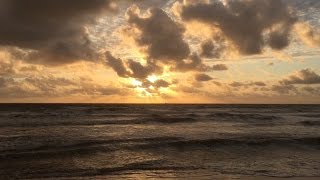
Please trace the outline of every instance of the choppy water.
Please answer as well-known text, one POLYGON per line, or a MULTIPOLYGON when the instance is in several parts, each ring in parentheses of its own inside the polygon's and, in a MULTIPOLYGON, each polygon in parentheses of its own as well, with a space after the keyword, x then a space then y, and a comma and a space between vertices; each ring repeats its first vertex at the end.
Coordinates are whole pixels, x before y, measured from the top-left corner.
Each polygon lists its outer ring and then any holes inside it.
POLYGON ((311 177, 320 178, 320 105, 84 105, 47 105, 43 104, 35 105, 13 105, 3 104, 0 108, 0 179, 28 178, 39 179, 49 178, 54 179, 116 179, 123 178, 130 179, 157 178, 176 179, 202 179, 239 178, 243 179, 254 178, 271 178, 294 177, 304 178, 311 177))

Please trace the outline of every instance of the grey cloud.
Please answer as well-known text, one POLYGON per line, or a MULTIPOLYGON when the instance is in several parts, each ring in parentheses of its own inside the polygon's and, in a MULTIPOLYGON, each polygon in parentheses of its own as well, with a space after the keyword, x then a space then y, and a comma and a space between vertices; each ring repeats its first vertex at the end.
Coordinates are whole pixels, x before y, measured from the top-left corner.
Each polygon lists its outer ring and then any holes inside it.
POLYGON ((141 32, 133 35, 136 43, 143 51, 147 56, 147 61, 151 64, 155 64, 159 63, 164 64, 169 64, 175 66, 173 69, 176 71, 183 71, 198 70, 203 68, 206 66, 202 62, 201 58, 195 53, 191 53, 190 48, 188 44, 184 39, 185 29, 183 25, 177 22, 170 18, 168 14, 163 10, 159 8, 150 8, 148 11, 148 16, 144 16, 140 15, 139 9, 136 5, 129 8, 126 14, 128 23, 130 28, 136 28, 141 32))
POLYGON ((263 82, 255 81, 257 82, 252 82, 251 85, 260 86, 265 86, 267 85, 263 82))
POLYGON ((267 86, 266 83, 258 81, 254 81, 256 82, 234 82, 229 84, 229 86, 234 87, 249 87, 256 86, 263 87, 267 86))
POLYGON ((143 80, 141 87, 148 89, 149 89, 150 86, 152 86, 156 89, 162 88, 166 88, 172 85, 174 83, 170 83, 162 79, 159 79, 154 82, 152 82, 148 80, 143 80))
POLYGON ((273 85, 271 89, 271 90, 276 92, 280 94, 286 94, 284 95, 292 94, 292 93, 296 94, 298 91, 296 87, 292 85, 283 85, 279 84, 281 85, 273 85))
POLYGON ((221 83, 217 81, 213 81, 211 82, 217 86, 222 86, 222 83, 221 83))
POLYGON ((319 75, 310 69, 304 69, 294 74, 289 76, 289 77, 284 79, 280 81, 280 83, 285 85, 298 84, 320 84, 320 75, 319 75))
POLYGON ((235 82, 228 84, 233 87, 240 87, 245 86, 245 84, 240 82, 235 82))
POLYGON ((220 1, 216 1, 209 3, 191 3, 181 7, 181 16, 184 21, 188 21, 197 20, 203 22, 220 29, 226 38, 234 44, 241 54, 248 55, 261 53, 264 47, 268 44, 271 48, 279 50, 285 48, 289 43, 289 36, 293 26, 296 21, 296 17, 291 13, 289 7, 281 0, 241 0, 237 1, 226 1, 226 5, 220 1), (264 34, 270 30, 270 32, 265 38, 264 34), (266 38, 268 42, 264 42, 266 38))
POLYGON ((170 86, 171 84, 168 82, 164 80, 160 80, 162 79, 158 80, 154 83, 154 86, 157 88, 164 87, 165 88, 170 86))
POLYGON ((110 52, 106 52, 105 55, 106 55, 107 65, 108 65, 116 72, 118 76, 123 77, 127 77, 129 72, 126 69, 122 60, 118 58, 115 58, 110 52))
POLYGON ((4 87, 6 83, 6 80, 4 78, 0 77, 0 88, 4 87))
POLYGON ((225 39, 220 35, 215 35, 215 37, 211 39, 205 41, 201 43, 201 51, 200 55, 203 57, 208 58, 219 58, 221 57, 223 53, 226 48, 225 43, 225 39))
POLYGON ((190 59, 184 60, 177 62, 176 67, 172 70, 184 72, 189 71, 195 70, 200 71, 209 71, 210 69, 211 68, 207 66, 202 63, 202 59, 201 58, 198 54, 194 53, 188 58, 190 59))
POLYGON ((0 0, 0 7, 3 7, 0 13, 0 45, 5 46, 16 47, 33 51, 26 59, 30 62, 35 63, 50 64, 55 65, 69 63, 79 60, 92 60, 98 56, 91 44, 85 26, 93 23, 96 17, 110 9, 110 0, 79 0, 75 1, 57 0, 30 0, 26 1, 16 0, 0 0))
POLYGON ((128 60, 128 66, 130 69, 132 73, 131 72, 130 77, 136 78, 139 79, 144 79, 148 77, 150 75, 154 73, 156 73, 156 74, 161 71, 159 67, 153 64, 148 64, 145 66, 141 65, 141 63, 132 60, 128 60))
POLYGON ((204 41, 201 45, 201 56, 208 58, 216 58, 220 57, 220 53, 216 48, 215 44, 211 41, 213 40, 206 40, 208 41, 204 41))
POLYGON ((215 64, 217 65, 213 65, 212 68, 213 71, 224 71, 228 70, 228 69, 227 65, 223 64, 215 64))
POLYGON ((62 77, 46 76, 32 76, 22 79, 16 80, 12 78, 0 78, 0 98, 10 98, 8 97, 17 98, 40 97, 52 97, 75 96, 100 96, 119 95, 123 93, 122 90, 114 87, 104 86, 97 84, 92 81, 87 81, 82 78, 76 79, 70 79, 62 77))
POLYGON ((126 13, 127 19, 129 24, 137 28, 141 31, 141 35, 135 38, 138 44, 143 47, 147 47, 146 52, 151 59, 171 61, 174 60, 180 60, 188 58, 190 51, 189 45, 183 40, 183 36, 185 29, 182 25, 172 20, 162 9, 158 8, 152 8, 148 10, 149 14, 149 17, 141 17, 138 11, 138 7, 134 6, 130 7, 126 13))
POLYGON ((309 87, 304 87, 301 89, 309 94, 313 95, 320 96, 320 87, 311 87, 307 86, 309 87))
POLYGON ((213 79, 212 77, 206 74, 196 74, 195 76, 195 80, 200 82, 209 81, 213 79))
POLYGON ((13 74, 17 71, 14 68, 14 66, 12 62, 1 61, 0 59, 0 77, 3 76, 8 76, 13 74))
POLYGON ((116 57, 112 56, 110 52, 106 52, 105 55, 106 55, 107 65, 109 65, 120 77, 127 78, 132 77, 130 78, 144 79, 148 77, 149 75, 154 74, 160 73, 162 70, 162 69, 154 64, 148 64, 144 66, 140 63, 129 59, 129 60, 126 61, 127 66, 126 67, 124 61, 119 58, 114 58, 116 57))

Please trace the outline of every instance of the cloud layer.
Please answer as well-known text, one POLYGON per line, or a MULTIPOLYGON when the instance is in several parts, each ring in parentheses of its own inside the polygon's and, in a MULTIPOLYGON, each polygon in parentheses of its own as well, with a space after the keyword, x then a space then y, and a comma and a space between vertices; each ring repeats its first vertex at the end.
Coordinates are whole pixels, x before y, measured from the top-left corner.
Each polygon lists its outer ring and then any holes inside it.
POLYGON ((16 0, 0 0, 0 7, 2 8, 0 12, 0 46, 9 46, 32 50, 27 58, 30 62, 50 64, 63 64, 73 62, 81 59, 90 60, 96 58, 97 54, 94 50, 89 39, 89 34, 85 27, 87 25, 92 24, 97 16, 111 9, 111 2, 108 0, 79 0, 75 1, 55 0, 30 0, 26 1, 16 0))
MULTIPOLYGON (((188 3, 176 8, 181 17, 185 21, 199 21, 207 24, 220 31, 221 35, 225 36, 225 38, 233 44, 240 53, 245 55, 258 54, 262 53, 264 47, 268 46, 273 49, 280 50, 288 46, 290 40, 289 36, 292 30, 292 28, 297 19, 296 18, 285 3, 280 0, 242 0, 240 1, 214 1, 210 3, 188 3)), ((212 49, 212 45, 206 45, 204 49, 212 49)))

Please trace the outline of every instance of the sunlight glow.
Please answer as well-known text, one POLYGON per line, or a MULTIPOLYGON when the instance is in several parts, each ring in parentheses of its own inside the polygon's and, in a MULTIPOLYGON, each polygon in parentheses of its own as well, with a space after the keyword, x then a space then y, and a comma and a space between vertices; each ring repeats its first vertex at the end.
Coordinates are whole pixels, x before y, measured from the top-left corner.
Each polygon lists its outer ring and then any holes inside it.
POLYGON ((148 79, 151 83, 155 83, 159 78, 155 75, 150 75, 152 76, 148 76, 147 81, 148 79))
POLYGON ((141 86, 142 84, 142 82, 135 79, 132 79, 131 82, 132 85, 135 86, 141 86))

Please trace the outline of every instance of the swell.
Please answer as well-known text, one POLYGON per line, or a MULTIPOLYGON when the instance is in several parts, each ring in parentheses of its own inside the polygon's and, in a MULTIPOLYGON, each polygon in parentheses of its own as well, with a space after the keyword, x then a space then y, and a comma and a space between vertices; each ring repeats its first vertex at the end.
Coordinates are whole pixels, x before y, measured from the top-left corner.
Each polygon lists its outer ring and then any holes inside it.
MULTIPOLYGON (((166 171, 178 171, 195 170, 200 169, 200 167, 190 166, 184 166, 164 165, 167 164, 163 161, 159 160, 149 160, 145 161, 133 163, 130 163, 122 166, 114 167, 99 168, 89 169, 67 169, 61 170, 57 169, 53 170, 38 171, 37 173, 19 172, 14 172, 15 174, 13 175, 28 178, 53 178, 74 177, 72 178, 80 177, 101 176, 106 175, 119 174, 123 174, 124 172, 131 171, 157 171, 161 170, 166 171)), ((9 174, 6 175, 9 177, 14 177, 9 174)), ((1 173, 0 176, 1 178, 1 173)))
POLYGON ((237 122, 242 121, 246 121, 248 122, 252 121, 256 122, 261 121, 268 121, 281 120, 282 118, 283 117, 272 115, 267 115, 251 113, 234 113, 221 112, 217 113, 212 113, 207 115, 208 118, 213 118, 217 120, 228 120, 237 122))
POLYGON ((74 122, 70 121, 62 122, 58 122, 32 123, 19 123, 15 124, 9 123, 4 123, 0 124, 0 128, 19 127, 31 128, 42 127, 64 126, 84 126, 105 125, 126 125, 147 124, 164 124, 185 123, 190 123, 198 121, 194 118, 186 117, 158 117, 156 118, 145 118, 129 120, 112 120, 86 121, 74 122))
POLYGON ((158 150, 161 148, 183 148, 187 150, 199 149, 208 150, 207 148, 215 148, 219 147, 224 148, 232 148, 236 147, 241 149, 247 147, 253 148, 258 147, 265 147, 272 146, 276 148, 285 147, 285 148, 304 147, 320 149, 320 137, 290 138, 271 138, 265 137, 255 138, 251 137, 245 138, 223 139, 188 140, 175 137, 158 137, 154 138, 128 139, 111 140, 89 141, 66 145, 46 145, 30 149, 14 150, 8 150, 0 151, 0 159, 23 158, 42 158, 58 156, 63 156, 87 154, 92 154, 100 152, 110 152, 120 150, 129 150, 133 151, 148 150, 158 150))
POLYGON ((45 145, 33 148, 27 149, 12 149, 0 151, 0 159, 3 158, 35 157, 35 156, 39 157, 56 156, 66 156, 71 155, 75 153, 84 154, 89 154, 99 152, 104 152, 113 151, 131 146, 136 145, 147 143, 160 143, 174 141, 179 141, 181 138, 173 137, 156 137, 152 138, 147 138, 125 139, 103 140, 90 140, 76 143, 67 145, 66 144, 62 145, 45 145))
POLYGON ((62 126, 83 126, 106 125, 125 125, 148 124, 169 124, 184 123, 207 122, 218 122, 222 121, 231 122, 254 123, 259 124, 263 123, 266 125, 273 125, 272 123, 283 119, 282 117, 278 116, 247 113, 226 113, 219 112, 215 113, 211 113, 206 115, 202 115, 194 113, 184 114, 159 115, 155 114, 143 115, 137 116, 133 119, 126 119, 120 120, 111 118, 120 118, 118 117, 128 118, 128 115, 119 116, 113 115, 109 117, 105 117, 98 120, 87 120, 90 119, 94 119, 96 116, 87 116, 86 119, 74 121, 74 119, 78 119, 74 116, 70 117, 60 120, 51 119, 46 116, 42 118, 37 117, 37 119, 43 119, 43 121, 38 120, 36 121, 19 120, 18 122, 4 122, 0 123, 0 128, 15 127, 23 127, 28 128, 62 126))

